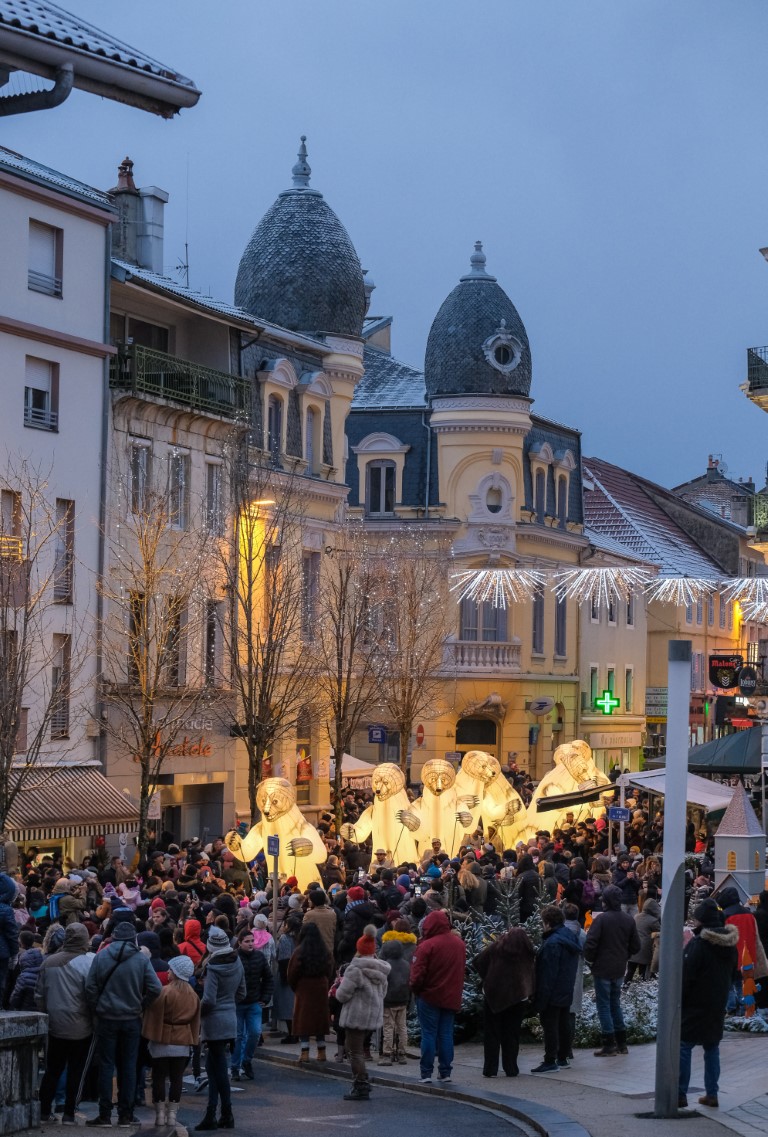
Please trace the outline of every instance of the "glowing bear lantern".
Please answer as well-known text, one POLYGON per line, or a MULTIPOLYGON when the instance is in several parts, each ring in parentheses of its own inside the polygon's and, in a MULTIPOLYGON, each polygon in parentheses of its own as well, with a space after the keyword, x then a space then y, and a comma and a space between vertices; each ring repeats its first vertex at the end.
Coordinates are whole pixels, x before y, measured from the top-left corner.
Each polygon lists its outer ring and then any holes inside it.
POLYGON ((262 818, 242 839, 236 831, 229 832, 224 839, 227 847, 239 859, 249 863, 262 851, 266 853, 268 836, 278 836, 280 844, 277 869, 281 875, 296 877, 300 888, 304 891, 311 882, 321 882, 317 866, 327 859, 327 849, 319 833, 306 819, 296 804, 294 787, 287 779, 274 777, 263 780, 257 787, 256 802, 262 818))
POLYGON ((546 773, 537 786, 528 808, 528 836, 543 828, 551 831, 566 824, 566 815, 571 812, 575 821, 583 820, 593 814, 602 815, 606 801, 613 798, 613 788, 609 779, 595 765, 589 745, 584 740, 575 740, 557 747, 553 755, 554 767, 546 773), (561 803, 554 804, 551 809, 539 810, 536 804, 541 800, 566 794, 577 794, 603 786, 607 786, 607 792, 600 799, 565 806, 561 803))
POLYGON ((423 786, 422 796, 411 807, 421 821, 418 841, 421 857, 429 851, 433 840, 440 840, 442 850, 454 857, 466 835, 466 825, 472 823, 472 814, 460 803, 456 787, 456 770, 446 759, 431 759, 424 764, 421 774, 423 786))
POLYGON ((382 763, 375 768, 372 777, 373 802, 354 824, 355 839, 359 844, 372 834, 372 851, 383 848, 396 865, 418 862, 417 846, 413 833, 420 829, 418 816, 413 811, 405 790, 405 777, 399 766, 393 763, 382 763))

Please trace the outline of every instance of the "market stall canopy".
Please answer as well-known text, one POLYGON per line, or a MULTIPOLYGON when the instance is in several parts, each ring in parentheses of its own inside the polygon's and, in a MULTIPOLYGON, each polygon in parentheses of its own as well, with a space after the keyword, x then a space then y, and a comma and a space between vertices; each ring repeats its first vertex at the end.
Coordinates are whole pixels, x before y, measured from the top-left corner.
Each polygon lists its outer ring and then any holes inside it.
MULTIPOLYGON (((376 765, 356 758, 344 752, 342 759, 342 778, 344 782, 353 781, 359 781, 362 786, 363 780, 367 778, 369 786, 376 765)), ((335 761, 332 757, 331 762, 331 780, 333 780, 335 773, 335 761)))
POLYGON ((54 767, 40 767, 27 774, 22 787, 12 804, 5 825, 16 841, 31 842, 72 837, 135 832, 138 826, 138 807, 131 798, 114 787, 97 767, 59 765, 54 767))
POLYGON ((688 767, 690 771, 729 774, 751 774, 758 773, 761 767, 762 726, 758 725, 690 749, 688 757, 688 767))
MULTIPOLYGON (((733 794, 733 787, 716 783, 689 773, 687 777, 686 799, 689 804, 701 806, 709 812, 722 810, 727 807, 733 794)), ((620 776, 617 784, 641 789, 651 793, 661 795, 665 794, 665 780, 666 774, 664 769, 639 773, 627 773, 620 776)))

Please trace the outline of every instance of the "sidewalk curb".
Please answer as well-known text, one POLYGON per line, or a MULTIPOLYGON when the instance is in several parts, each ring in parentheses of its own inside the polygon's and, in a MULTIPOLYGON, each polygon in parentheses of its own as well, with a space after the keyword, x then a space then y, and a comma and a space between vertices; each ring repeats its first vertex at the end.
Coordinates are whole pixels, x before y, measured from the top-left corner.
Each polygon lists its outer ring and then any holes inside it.
MULTIPOLYGON (((554 1109, 535 1102, 488 1092, 481 1096, 476 1093, 450 1088, 422 1085, 406 1078, 369 1072, 369 1077, 372 1084, 419 1094, 426 1097, 437 1096, 464 1104, 488 1107, 528 1124, 542 1137, 592 1137, 589 1131, 578 1122, 554 1109)), ((305 1072, 350 1080, 349 1066, 337 1063, 328 1062, 320 1064, 312 1062, 305 1072)), ((261 1047, 256 1056, 257 1060, 299 1070, 295 1057, 270 1052, 261 1047)))

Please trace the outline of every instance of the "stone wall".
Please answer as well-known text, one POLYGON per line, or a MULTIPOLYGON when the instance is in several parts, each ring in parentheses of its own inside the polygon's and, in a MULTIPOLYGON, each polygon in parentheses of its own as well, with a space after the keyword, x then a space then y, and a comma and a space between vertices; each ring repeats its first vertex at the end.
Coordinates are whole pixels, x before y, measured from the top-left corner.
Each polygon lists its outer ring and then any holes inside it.
POLYGON ((0 1136, 39 1127, 40 1121, 40 1106, 38 1098, 38 1051, 47 1034, 47 1016, 39 1013, 8 1012, 0 1014, 0 1136))

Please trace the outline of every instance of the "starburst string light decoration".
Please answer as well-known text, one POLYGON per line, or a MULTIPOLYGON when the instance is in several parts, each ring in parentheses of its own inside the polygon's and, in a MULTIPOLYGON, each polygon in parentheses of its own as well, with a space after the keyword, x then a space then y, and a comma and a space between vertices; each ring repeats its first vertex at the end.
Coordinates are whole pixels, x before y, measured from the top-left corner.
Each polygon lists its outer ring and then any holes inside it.
POLYGON ((591 567, 565 570, 557 573, 554 578, 554 590, 559 600, 571 599, 581 603, 589 603, 598 609, 607 608, 616 603, 626 603, 632 594, 642 591, 651 579, 651 575, 648 570, 638 568, 609 566, 611 567, 591 567))
POLYGON ((758 607, 768 606, 768 577, 736 577, 723 582, 721 595, 725 601, 738 601, 742 607, 743 612, 748 606, 754 605, 758 607))
POLYGON ((543 589, 547 579, 545 574, 536 569, 498 569, 467 570, 454 574, 452 579, 456 582, 450 586, 450 592, 458 592, 458 602, 467 599, 478 603, 491 602, 494 607, 506 608, 509 603, 532 600, 543 589))
POLYGON ((764 601, 755 600, 749 601, 740 601, 741 614, 744 622, 768 623, 768 599, 764 601))
POLYGON ((681 576, 659 577, 651 581, 646 587, 646 595, 649 600, 657 600, 663 603, 675 604, 680 607, 686 607, 695 604, 718 589, 718 582, 712 579, 681 576))

